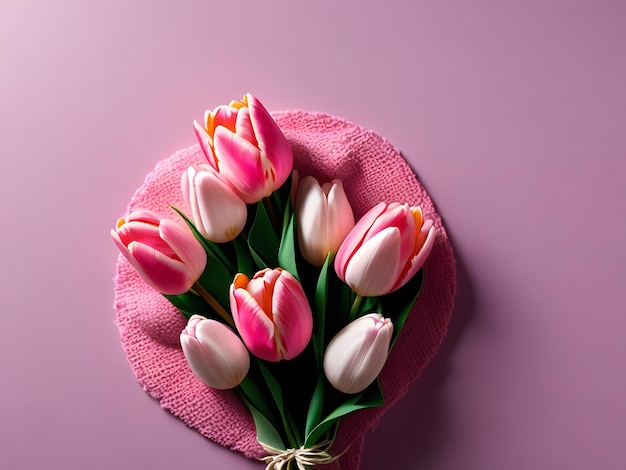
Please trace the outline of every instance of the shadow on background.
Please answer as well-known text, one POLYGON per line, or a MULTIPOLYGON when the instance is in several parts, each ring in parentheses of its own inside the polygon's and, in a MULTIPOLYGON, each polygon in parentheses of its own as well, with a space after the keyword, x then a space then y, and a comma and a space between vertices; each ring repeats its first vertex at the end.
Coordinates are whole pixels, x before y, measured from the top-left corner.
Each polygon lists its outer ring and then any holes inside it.
POLYGON ((361 470, 377 470, 384 468, 427 469, 430 462, 434 460, 443 447, 453 420, 449 415, 443 393, 446 382, 452 372, 450 363, 452 355, 468 325, 472 322, 475 316, 475 297, 470 278, 460 255, 455 251, 457 278, 457 291, 454 307, 447 334, 437 355, 428 365, 420 377, 410 386, 407 394, 394 406, 389 409, 373 432, 366 436, 362 461, 361 470))

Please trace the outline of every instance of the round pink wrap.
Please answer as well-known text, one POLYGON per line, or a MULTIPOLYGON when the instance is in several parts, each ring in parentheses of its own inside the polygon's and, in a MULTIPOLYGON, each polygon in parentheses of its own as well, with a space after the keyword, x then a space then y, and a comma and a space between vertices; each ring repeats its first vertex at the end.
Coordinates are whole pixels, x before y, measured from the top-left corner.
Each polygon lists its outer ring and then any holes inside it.
MULTIPOLYGON (((424 267, 425 280, 423 289, 380 376, 385 403, 382 407, 356 412, 343 419, 332 452, 339 453, 348 448, 340 460, 341 470, 356 470, 359 466, 365 434, 375 427, 381 415, 406 393, 409 384, 416 379, 435 354, 445 336, 452 309, 456 286, 455 260, 445 230, 431 200, 398 150, 376 133, 329 115, 296 111, 273 113, 274 118, 292 146, 296 166, 301 176, 312 175, 325 182, 335 177, 342 180, 357 219, 378 202, 406 202, 412 205, 420 205, 426 217, 433 220, 437 231, 436 243, 424 267)), ((209 439, 254 459, 264 454, 256 439, 254 424, 247 410, 232 391, 213 391, 195 377, 187 365, 179 343, 179 336, 186 323, 184 317, 160 294, 146 284, 120 254, 115 282, 115 306, 122 345, 135 375, 146 391, 160 402, 161 406, 209 439)), ((164 216, 177 217, 169 205, 185 209, 179 187, 180 175, 190 165, 202 163, 205 158, 198 145, 179 152, 158 164, 132 198, 127 211, 143 208, 151 209, 164 216)))

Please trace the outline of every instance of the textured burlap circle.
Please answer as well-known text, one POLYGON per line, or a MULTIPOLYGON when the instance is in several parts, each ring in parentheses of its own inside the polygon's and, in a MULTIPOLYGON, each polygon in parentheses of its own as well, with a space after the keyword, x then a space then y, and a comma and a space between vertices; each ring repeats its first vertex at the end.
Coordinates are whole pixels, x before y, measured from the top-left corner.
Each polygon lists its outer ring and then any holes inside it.
MULTIPOLYGON (((433 219, 437 234, 436 243, 424 267, 425 280, 422 292, 379 378, 386 401, 384 406, 351 414, 342 421, 333 449, 334 454, 349 449, 340 459, 341 470, 356 470, 359 465, 365 435, 375 427, 381 415, 405 394, 410 383, 416 379, 435 354, 445 336, 452 311, 456 285, 455 260, 446 232, 430 198, 398 150, 375 132, 326 114, 293 111, 272 114, 291 145, 300 175, 313 175, 323 182, 335 178, 341 179, 357 218, 378 202, 406 202, 412 205, 420 205, 426 218, 433 219)), ((164 297, 144 283, 127 261, 120 254, 115 281, 115 306, 122 345, 132 369, 143 388, 165 408, 191 427, 212 440, 252 458, 260 458, 264 452, 256 441, 254 424, 247 410, 232 391, 213 391, 195 377, 187 365, 179 343, 179 335, 186 323, 184 318, 164 297)), ((205 158, 198 145, 179 152, 158 164, 132 198, 127 211, 141 208, 153 210, 163 216, 178 217, 168 206, 184 207, 179 185, 181 173, 190 165, 202 163, 205 158)))

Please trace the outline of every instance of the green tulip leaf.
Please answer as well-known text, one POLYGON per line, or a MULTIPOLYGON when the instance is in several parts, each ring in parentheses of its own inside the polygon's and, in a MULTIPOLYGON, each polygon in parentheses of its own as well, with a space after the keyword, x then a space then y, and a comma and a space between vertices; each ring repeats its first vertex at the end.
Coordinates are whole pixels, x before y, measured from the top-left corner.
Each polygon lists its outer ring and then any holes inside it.
POLYGON ((262 270, 268 268, 274 267, 276 266, 271 266, 270 263, 269 263, 250 246, 249 248, 250 250, 250 254, 256 266, 257 271, 258 270, 262 270))
POLYGON ((274 204, 274 206, 279 212, 276 217, 285 217, 287 211, 290 211, 291 207, 290 197, 291 189, 291 176, 289 176, 283 185, 271 194, 274 204))
POLYGON ((420 270, 410 281, 401 288, 396 291, 381 297, 382 312, 384 316, 392 320, 394 327, 390 349, 392 349, 399 334, 421 291, 423 285, 424 275, 423 270, 420 270))
POLYGON ((278 266, 278 260, 279 240, 264 204, 263 201, 258 201, 255 218, 249 234, 248 241, 251 251, 253 257, 261 269, 265 267, 269 267, 273 268, 278 266))
MULTIPOLYGON (((215 257, 211 253, 207 253, 207 264, 202 274, 198 280, 198 284, 213 296, 213 297, 227 312, 229 308, 229 287, 232 282, 232 276, 228 269, 215 257)), ((177 295, 163 295, 188 319, 194 314, 199 314, 208 318, 213 317, 220 319, 220 315, 215 316, 211 314, 214 310, 207 301, 195 292, 190 291, 186 293, 177 295)))
POLYGON ((299 279, 296 260, 296 244, 295 213, 291 213, 286 210, 282 236, 279 248, 278 257, 279 266, 291 273, 297 279, 299 279))
POLYGON ((379 297, 365 297, 362 302, 358 310, 358 317, 371 313, 379 311, 377 306, 379 302, 379 297))
POLYGON ((321 269, 316 286, 314 310, 313 346, 316 360, 318 367, 318 371, 321 375, 321 366, 323 358, 325 335, 325 323, 327 302, 328 290, 328 271, 331 258, 331 254, 329 254, 326 259, 324 264, 321 269))
POLYGON ((305 430, 305 435, 308 436, 311 432, 320 422, 323 410, 325 387, 325 379, 323 373, 318 374, 318 380, 312 396, 307 415, 305 430))
POLYGON ((251 278, 253 277, 257 270, 257 266, 254 257, 246 243, 238 236, 233 242, 236 254, 237 260, 237 269, 239 273, 242 273, 251 278))
POLYGON ((204 299, 197 295, 189 291, 188 293, 176 295, 171 295, 163 294, 165 298, 166 298, 188 319, 195 314, 206 315, 210 310, 210 308, 204 299))
POLYGON ((246 376, 239 386, 246 399, 271 423, 277 423, 275 415, 267 401, 266 397, 252 379, 246 376))
POLYGON ((199 278, 198 282, 206 291, 212 295, 215 299, 225 310, 230 311, 229 289, 234 277, 232 273, 224 266, 218 258, 208 253, 207 265, 203 273, 199 278))
MULTIPOLYGON (((282 237, 284 237, 285 231, 290 220, 291 220, 293 212, 291 205, 291 197, 287 196, 286 202, 281 207, 283 208, 282 212, 283 216, 282 223, 282 237)), ((279 205, 283 202, 277 200, 279 205)))
POLYGON ((340 319, 343 324, 347 324, 349 316, 349 312, 354 301, 356 297, 356 295, 348 285, 342 282, 339 278, 335 276, 335 284, 338 284, 337 291, 337 304, 339 307, 340 319))
POLYGON ((304 446, 309 447, 318 443, 321 437, 333 426, 337 424, 341 418, 353 412, 363 409, 379 406, 383 404, 384 398, 377 379, 367 388, 362 392, 352 396, 347 400, 341 404, 306 435, 304 446))
POLYGON ((262 361, 258 362, 263 377, 268 387, 276 405, 279 411, 280 416, 282 420, 287 439, 290 445, 295 448, 299 447, 296 433, 298 428, 293 428, 292 423, 291 424, 285 409, 282 388, 280 384, 262 361))
POLYGON ((271 422, 244 397, 241 397, 244 403, 250 411, 256 427, 257 440, 261 443, 268 445, 276 449, 281 450, 287 449, 280 434, 271 422))

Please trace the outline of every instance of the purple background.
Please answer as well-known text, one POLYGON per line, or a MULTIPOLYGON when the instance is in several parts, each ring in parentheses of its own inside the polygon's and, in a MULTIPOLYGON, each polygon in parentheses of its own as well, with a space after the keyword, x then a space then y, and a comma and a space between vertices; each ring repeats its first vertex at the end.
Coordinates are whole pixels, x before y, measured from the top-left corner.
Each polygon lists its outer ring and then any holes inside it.
POLYGON ((614 469, 626 466, 626 299, 625 276, 626 148, 626 3, 618 1, 334 2, 16 1, 0 3, 0 134, 2 229, 0 360, 0 468, 13 469, 263 468, 202 438, 159 407, 137 383, 121 349, 112 306, 116 249, 107 234, 150 169, 177 149, 196 144, 190 123, 207 109, 252 91, 270 110, 297 109, 328 112, 377 131, 400 148, 435 201, 449 231, 458 260, 459 291, 450 333, 439 356, 367 440, 363 470, 387 467, 438 470, 614 469))

